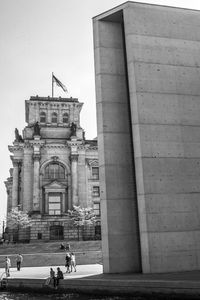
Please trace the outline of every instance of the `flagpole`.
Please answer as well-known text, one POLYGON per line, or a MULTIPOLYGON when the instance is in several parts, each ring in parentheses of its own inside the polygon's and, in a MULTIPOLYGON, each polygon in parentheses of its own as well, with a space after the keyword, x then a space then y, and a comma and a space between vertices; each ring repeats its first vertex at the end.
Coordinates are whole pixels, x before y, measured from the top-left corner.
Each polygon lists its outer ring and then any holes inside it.
POLYGON ((54 96, 54 89, 53 76, 53 71, 52 73, 52 99, 54 96))

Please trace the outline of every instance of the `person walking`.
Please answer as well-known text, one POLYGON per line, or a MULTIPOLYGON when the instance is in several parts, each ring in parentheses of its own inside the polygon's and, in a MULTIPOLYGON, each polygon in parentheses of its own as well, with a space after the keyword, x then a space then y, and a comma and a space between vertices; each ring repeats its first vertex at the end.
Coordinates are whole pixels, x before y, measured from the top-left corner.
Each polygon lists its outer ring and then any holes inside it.
POLYGON ((66 273, 70 273, 71 259, 71 257, 69 253, 66 253, 65 262, 65 267, 67 268, 66 273))
POLYGON ((73 269, 74 267, 74 272, 76 272, 76 262, 75 255, 73 252, 70 254, 71 260, 71 273, 73 269))
POLYGON ((9 277, 10 276, 10 272, 11 262, 8 256, 6 256, 5 261, 5 269, 6 277, 9 277))
POLYGON ((22 262, 23 260, 23 258, 21 254, 18 254, 16 260, 17 266, 17 270, 20 271, 22 262))

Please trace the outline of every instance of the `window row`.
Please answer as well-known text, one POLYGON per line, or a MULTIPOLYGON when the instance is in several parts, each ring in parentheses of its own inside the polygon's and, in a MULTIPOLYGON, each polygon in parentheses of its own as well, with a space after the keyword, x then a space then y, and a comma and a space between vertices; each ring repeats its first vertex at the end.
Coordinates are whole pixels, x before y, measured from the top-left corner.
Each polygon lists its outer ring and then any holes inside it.
MULTIPOLYGON (((51 123, 58 123, 58 114, 55 112, 54 111, 51 115, 51 123)), ((40 123, 46 123, 47 119, 46 114, 45 112, 41 112, 40 115, 40 123)), ((69 122, 69 117, 68 113, 64 113, 62 116, 62 121, 65 125, 66 124, 69 122)))
MULTIPOLYGON (((50 240, 64 240, 64 226, 60 225, 52 225, 54 226, 50 226, 49 229, 50 240)), ((100 221, 95 223, 95 239, 101 239, 101 226, 100 221)), ((38 240, 42 240, 43 238, 43 234, 42 232, 38 232, 37 234, 38 240)))
MULTIPOLYGON (((65 170, 63 166, 56 162, 55 162, 48 164, 45 169, 44 177, 47 179, 64 179, 65 177, 65 170)), ((92 167, 92 179, 99 180, 99 168, 97 167, 92 167)), ((95 194, 95 192, 92 193, 95 194)), ((96 193, 97 195, 97 190, 96 193)))

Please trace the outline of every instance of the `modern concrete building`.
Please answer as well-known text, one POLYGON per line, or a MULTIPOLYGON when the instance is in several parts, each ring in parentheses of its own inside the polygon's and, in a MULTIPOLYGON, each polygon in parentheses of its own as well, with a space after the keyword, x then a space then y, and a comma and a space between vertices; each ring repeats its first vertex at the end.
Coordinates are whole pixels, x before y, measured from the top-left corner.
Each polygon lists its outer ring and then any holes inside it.
MULTIPOLYGON (((84 131, 80 124, 80 113, 83 103, 81 103, 75 98, 63 98, 39 97, 37 96, 25 101, 26 107, 26 118, 27 126, 24 128, 22 137, 15 128, 15 140, 12 146, 9 146, 13 167, 10 171, 10 176, 5 183, 6 185, 8 197, 8 212, 17 207, 21 210, 30 213, 32 220, 32 225, 30 229, 30 234, 25 238, 32 241, 41 240, 68 240, 77 238, 77 230, 71 227, 67 212, 72 209, 74 205, 84 207, 93 207, 96 214, 99 218, 100 207, 99 188, 99 174, 97 140, 86 140, 84 131)), ((24 238, 23 233, 19 240, 24 238)))
POLYGON ((129 1, 94 18, 94 40, 97 108, 98 138, 101 191, 103 257, 104 273, 124 272, 142 272, 146 273, 196 270, 200 270, 200 11, 133 2, 129 1))

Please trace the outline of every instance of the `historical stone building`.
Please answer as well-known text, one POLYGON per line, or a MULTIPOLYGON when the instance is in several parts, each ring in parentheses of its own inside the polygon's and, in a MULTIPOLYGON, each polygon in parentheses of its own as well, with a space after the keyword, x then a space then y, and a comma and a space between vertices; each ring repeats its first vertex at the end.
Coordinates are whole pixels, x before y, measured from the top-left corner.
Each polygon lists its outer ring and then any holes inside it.
MULTIPOLYGON (((15 128, 15 140, 9 150, 12 154, 11 159, 14 167, 10 170, 10 176, 5 183, 7 189, 8 199, 7 211, 17 207, 21 210, 26 211, 31 215, 32 223, 29 234, 28 239, 33 240, 76 239, 77 231, 70 224, 67 214, 68 210, 73 208, 73 205, 84 207, 93 207, 97 216, 100 215, 99 182, 98 156, 97 147, 97 140, 86 140, 84 131, 80 125, 80 114, 83 103, 81 103, 75 98, 63 98, 39 97, 37 96, 25 101, 26 118, 27 126, 24 128, 22 137, 15 128)), ((92 234, 94 238, 95 231, 92 234)))

